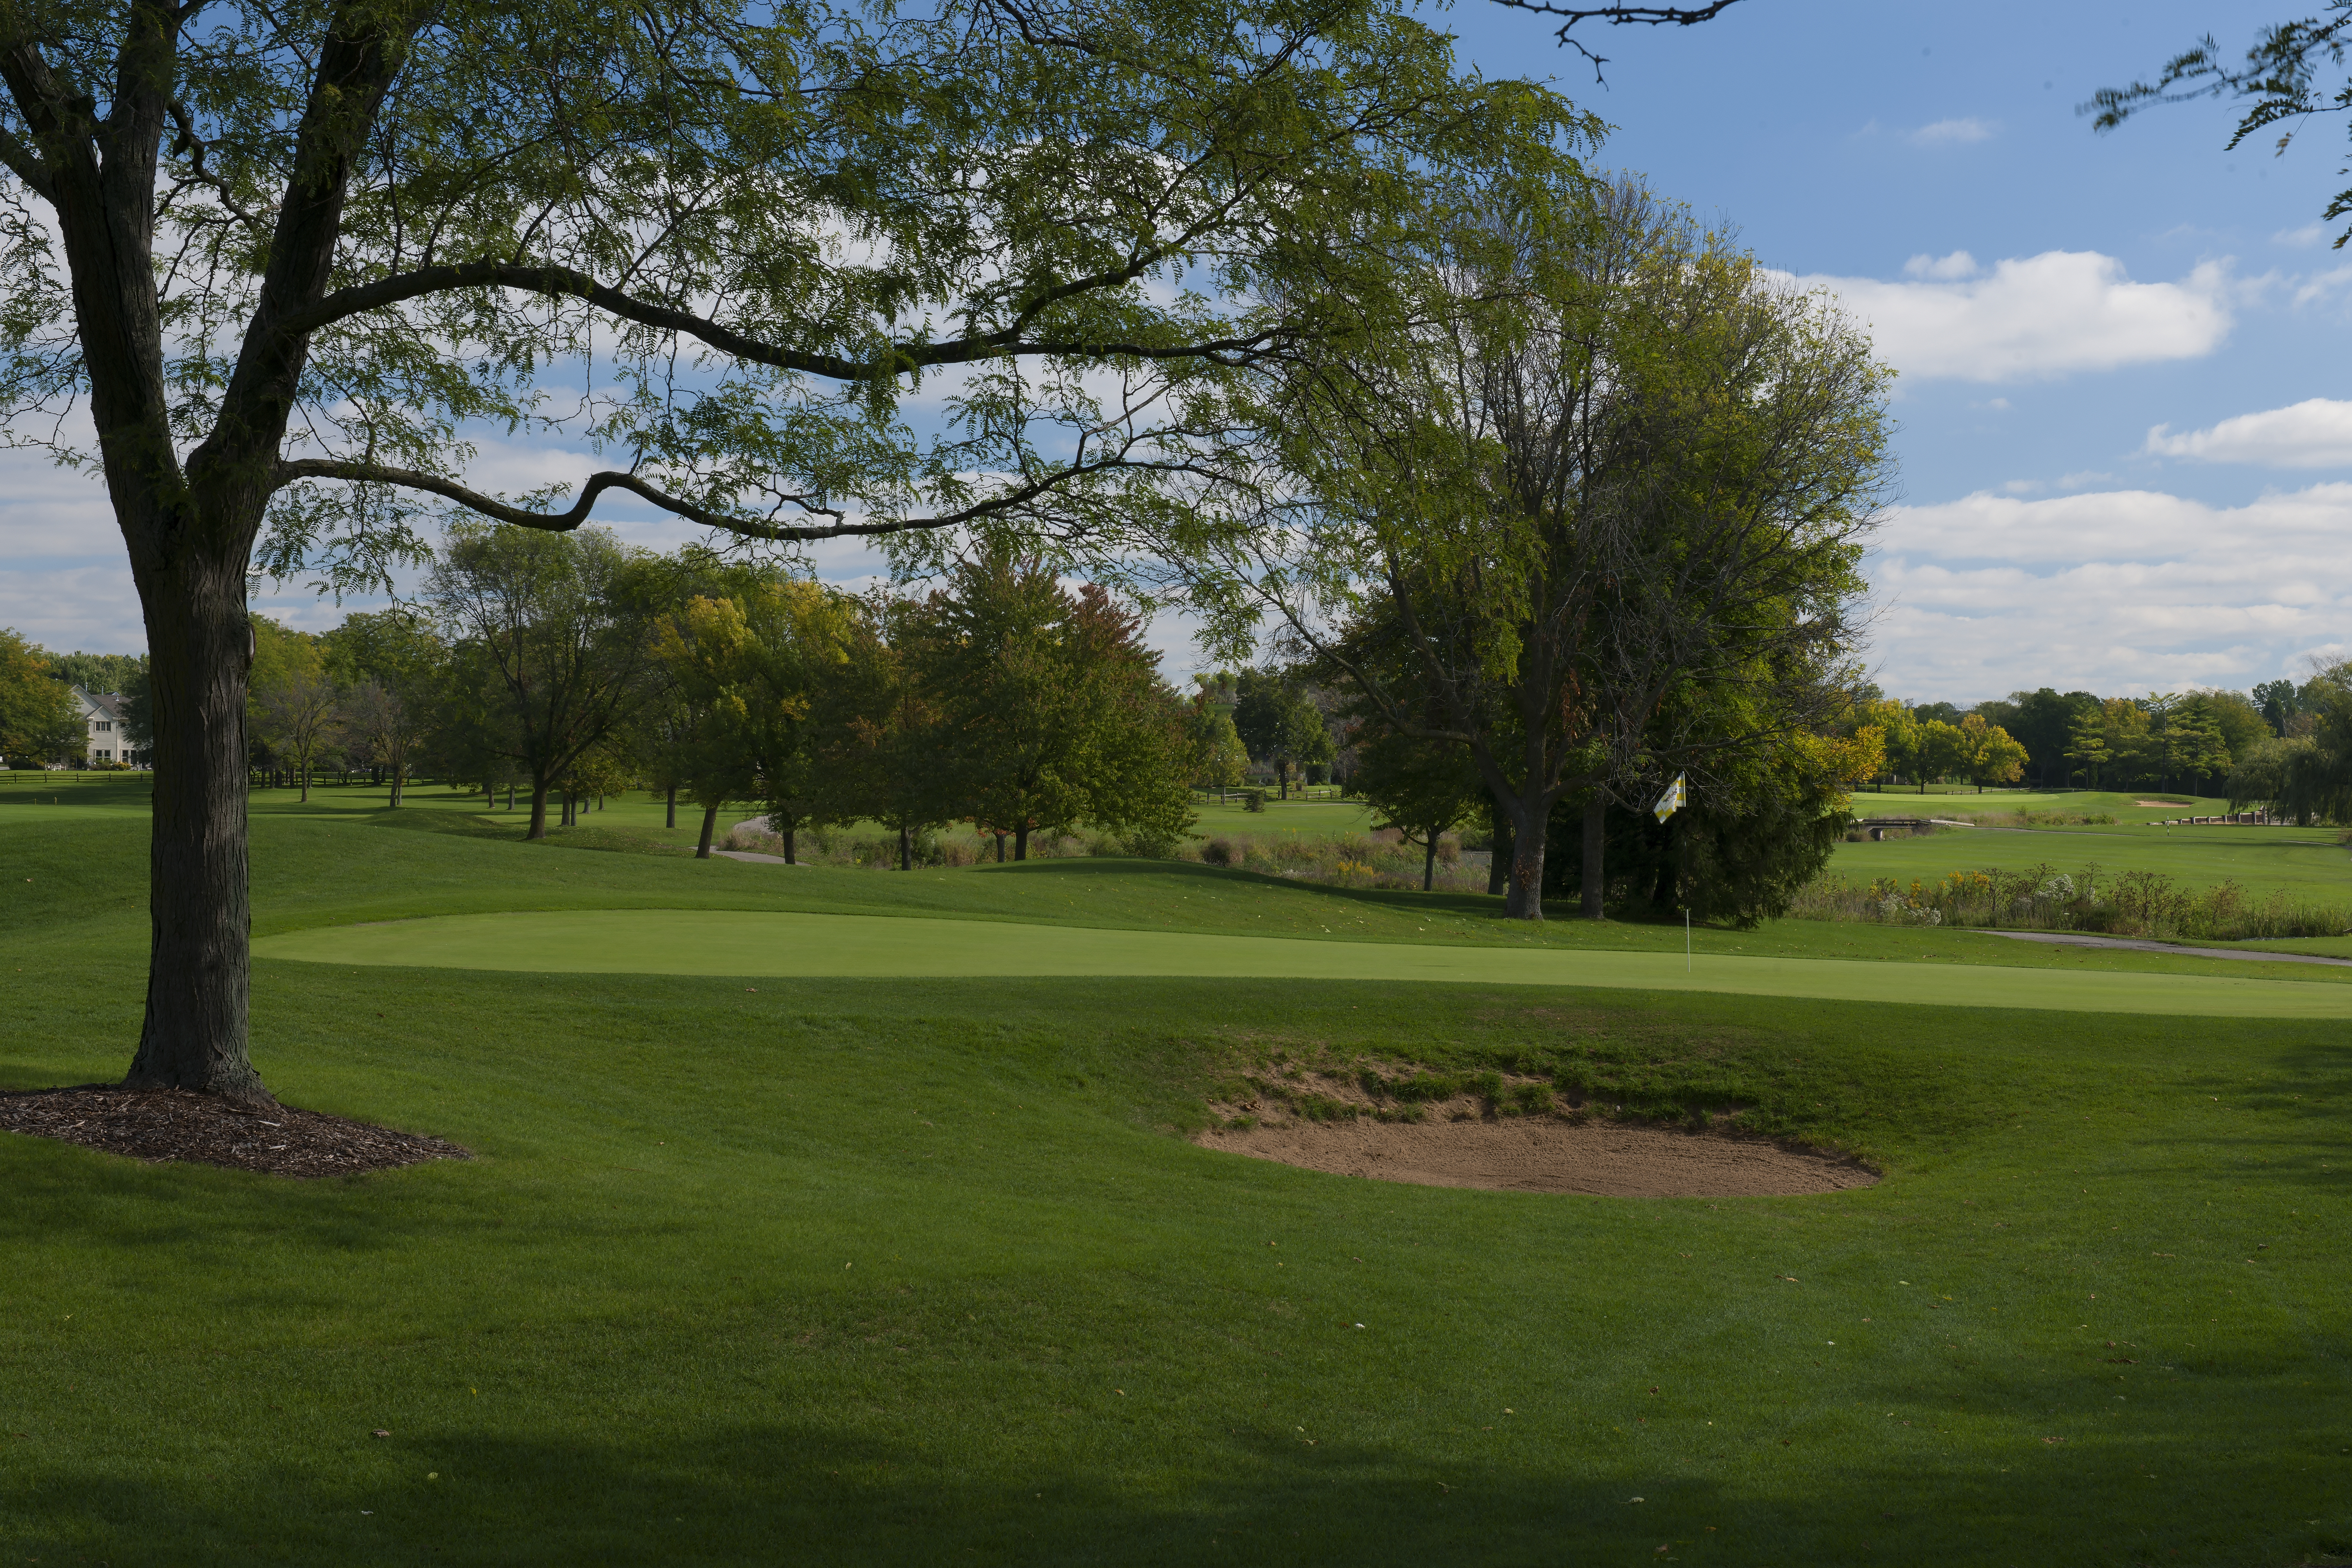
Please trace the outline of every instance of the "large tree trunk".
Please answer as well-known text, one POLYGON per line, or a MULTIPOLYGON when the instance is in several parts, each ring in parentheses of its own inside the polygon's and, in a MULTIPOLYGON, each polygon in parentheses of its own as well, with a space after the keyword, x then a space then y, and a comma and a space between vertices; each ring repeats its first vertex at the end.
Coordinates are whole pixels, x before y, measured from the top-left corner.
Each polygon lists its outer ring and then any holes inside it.
POLYGON ((1506 899, 1506 916, 1533 921, 1543 920, 1542 884, 1548 837, 1548 820, 1552 793, 1540 791, 1533 802, 1513 796, 1501 803, 1510 821, 1512 836, 1510 881, 1506 899))
POLYGON ((1014 831, 1014 847, 1013 858, 1017 861, 1025 861, 1029 833, 1029 826, 1024 822, 1016 825, 1014 831))
POLYGON ((1584 919, 1596 921, 1604 919, 1606 798, 1597 788, 1588 798, 1583 808, 1580 876, 1581 914, 1584 919))
POLYGON ((674 830, 677 826, 677 786, 673 784, 667 787, 667 828, 674 830))
POLYGON ((714 831, 719 807, 718 804, 709 804, 705 808, 696 858, 705 859, 711 858, 714 831))
MULTIPOLYGON (((531 794, 530 801, 530 819, 526 836, 528 841, 544 839, 548 832, 547 811, 551 783, 544 775, 535 775, 531 782, 531 794)), ((510 792, 509 807, 513 804, 510 792)))
POLYGON ((780 832, 783 851, 783 858, 787 864, 797 864, 796 856, 796 831, 794 826, 787 825, 780 832))
POLYGON ((911 871, 911 848, 909 829, 902 824, 898 831, 899 856, 899 870, 911 871))
POLYGON ((1438 832, 1433 828, 1428 835, 1425 854, 1423 891, 1433 891, 1433 875, 1436 858, 1438 832))
POLYGON ((245 705, 253 636, 247 614, 243 550, 223 560, 189 548, 167 563, 138 546, 132 562, 149 638, 154 763, 151 841, 151 960, 141 1038, 125 1087, 191 1089, 252 1104, 274 1103, 248 1057, 250 917, 247 843, 245 705))

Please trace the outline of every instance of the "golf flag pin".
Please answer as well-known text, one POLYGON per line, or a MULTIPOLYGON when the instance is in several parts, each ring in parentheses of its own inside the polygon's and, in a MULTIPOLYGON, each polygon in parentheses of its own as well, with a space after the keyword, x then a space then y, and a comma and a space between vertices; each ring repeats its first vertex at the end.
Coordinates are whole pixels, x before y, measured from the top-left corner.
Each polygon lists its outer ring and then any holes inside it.
POLYGON ((1685 805, 1685 775, 1678 774, 1658 801, 1654 808, 1654 814, 1658 821, 1663 824, 1675 812, 1685 805))

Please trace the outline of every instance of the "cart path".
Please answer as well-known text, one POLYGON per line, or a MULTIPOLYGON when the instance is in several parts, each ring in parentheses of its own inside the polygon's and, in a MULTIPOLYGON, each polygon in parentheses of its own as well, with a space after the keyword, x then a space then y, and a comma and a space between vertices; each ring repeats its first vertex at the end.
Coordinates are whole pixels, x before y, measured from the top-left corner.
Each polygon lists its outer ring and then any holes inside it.
POLYGON ((2352 967, 2352 959, 2277 952, 2187 946, 2147 940, 2117 938, 2074 933, 1983 931, 1979 934, 2056 945, 2128 950, 2192 957, 2261 962, 2273 962, 2352 967))

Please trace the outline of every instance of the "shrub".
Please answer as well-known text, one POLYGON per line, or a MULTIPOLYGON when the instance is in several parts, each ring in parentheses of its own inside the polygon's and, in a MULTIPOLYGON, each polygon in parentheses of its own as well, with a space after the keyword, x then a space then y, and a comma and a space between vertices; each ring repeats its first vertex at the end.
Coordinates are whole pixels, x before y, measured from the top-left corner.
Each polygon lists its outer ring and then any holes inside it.
POLYGON ((1251 813, 1264 813, 1266 809, 1267 793, 1265 789, 1254 788, 1243 792, 1244 810, 1251 813))
POLYGON ((1246 846, 1230 837, 1211 837, 1201 845, 1198 851, 1200 859, 1205 864, 1220 867, 1235 867, 1246 862, 1246 846))

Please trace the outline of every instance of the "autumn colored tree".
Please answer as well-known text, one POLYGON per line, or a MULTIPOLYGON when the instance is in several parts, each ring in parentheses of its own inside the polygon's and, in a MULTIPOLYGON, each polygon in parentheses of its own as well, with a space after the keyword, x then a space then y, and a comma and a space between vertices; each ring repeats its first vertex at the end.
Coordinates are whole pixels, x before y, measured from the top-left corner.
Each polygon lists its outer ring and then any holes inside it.
POLYGON ((1968 753, 1962 769, 1980 791, 1986 784, 2012 783, 2021 778, 2029 755, 2026 748, 2000 725, 1990 724, 1978 712, 1964 715, 1959 725, 1968 753))
POLYGON ((52 677, 52 657, 12 629, 0 628, 0 754, 9 764, 38 766, 50 761, 81 754, 89 734, 66 683, 52 677))
POLYGON ((667 688, 665 708, 674 722, 667 735, 669 763, 687 795, 704 811, 696 852, 698 858, 710 858, 718 814, 728 801, 745 798, 756 790, 760 779, 746 689, 751 637, 740 610, 732 600, 695 596, 659 621, 654 646, 667 688))

